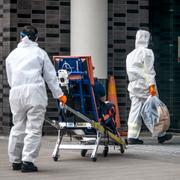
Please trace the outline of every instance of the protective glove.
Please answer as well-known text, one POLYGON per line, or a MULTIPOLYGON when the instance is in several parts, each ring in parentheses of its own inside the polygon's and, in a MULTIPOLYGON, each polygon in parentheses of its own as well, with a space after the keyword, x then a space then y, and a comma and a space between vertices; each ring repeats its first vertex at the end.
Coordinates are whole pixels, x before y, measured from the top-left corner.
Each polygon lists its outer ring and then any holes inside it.
POLYGON ((149 88, 149 92, 151 96, 156 96, 156 92, 155 85, 150 85, 149 88))
POLYGON ((59 97, 59 101, 63 104, 66 104, 67 100, 67 97, 64 95, 59 97))

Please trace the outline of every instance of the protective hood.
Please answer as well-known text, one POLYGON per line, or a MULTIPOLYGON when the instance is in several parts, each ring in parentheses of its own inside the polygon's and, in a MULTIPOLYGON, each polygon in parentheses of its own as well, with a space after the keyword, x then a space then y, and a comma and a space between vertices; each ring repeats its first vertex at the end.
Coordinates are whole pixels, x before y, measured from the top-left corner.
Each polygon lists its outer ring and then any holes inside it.
POLYGON ((142 30, 138 30, 136 36, 135 46, 136 48, 141 47, 146 47, 147 48, 149 43, 150 37, 150 33, 148 31, 142 30))
POLYGON ((18 48, 21 47, 21 48, 28 47, 38 46, 38 44, 36 42, 32 41, 27 37, 29 36, 25 36, 25 37, 20 40, 22 41, 18 44, 18 48))

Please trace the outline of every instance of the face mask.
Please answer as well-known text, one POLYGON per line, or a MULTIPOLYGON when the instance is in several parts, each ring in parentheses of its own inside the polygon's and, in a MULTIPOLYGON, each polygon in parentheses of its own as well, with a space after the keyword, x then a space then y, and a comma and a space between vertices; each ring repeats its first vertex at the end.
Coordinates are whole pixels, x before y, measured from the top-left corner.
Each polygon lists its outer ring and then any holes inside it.
POLYGON ((36 42, 37 42, 38 39, 37 34, 34 34, 33 38, 32 38, 27 34, 23 32, 20 32, 20 37, 23 38, 26 36, 30 37, 28 38, 31 39, 36 42))

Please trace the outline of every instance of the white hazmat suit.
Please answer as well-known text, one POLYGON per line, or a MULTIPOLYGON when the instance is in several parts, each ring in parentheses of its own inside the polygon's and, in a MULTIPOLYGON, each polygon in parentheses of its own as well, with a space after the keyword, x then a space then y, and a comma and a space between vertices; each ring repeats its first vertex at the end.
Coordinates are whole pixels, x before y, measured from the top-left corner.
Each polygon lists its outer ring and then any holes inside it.
POLYGON ((130 138, 137 139, 139 136, 141 128, 142 123, 142 119, 140 113, 142 107, 145 101, 148 97, 150 95, 149 92, 149 86, 154 85, 156 85, 155 78, 156 72, 155 74, 154 65, 154 56, 153 51, 147 48, 148 46, 149 41, 150 37, 150 33, 148 31, 140 30, 138 30, 136 36, 135 49, 127 55, 126 64, 126 68, 129 81, 128 89, 131 101, 131 106, 129 114, 128 123, 128 138, 130 138))
POLYGON ((25 36, 18 45, 17 48, 10 53, 6 60, 6 67, 8 82, 10 86, 10 92, 9 97, 10 105, 13 116, 13 126, 10 133, 8 151, 10 162, 15 163, 20 163, 23 161, 34 162, 39 152, 41 140, 42 130, 47 103, 47 95, 45 81, 52 92, 54 98, 58 98, 64 94, 59 86, 59 85, 55 70, 47 54, 43 49, 39 48, 37 43, 33 41, 29 40, 28 36, 25 36))

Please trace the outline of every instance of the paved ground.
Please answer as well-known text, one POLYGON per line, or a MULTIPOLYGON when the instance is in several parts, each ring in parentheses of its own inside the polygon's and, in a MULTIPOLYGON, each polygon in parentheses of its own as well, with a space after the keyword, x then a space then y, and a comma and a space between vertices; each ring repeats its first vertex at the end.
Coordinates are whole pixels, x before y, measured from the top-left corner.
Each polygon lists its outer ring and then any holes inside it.
POLYGON ((30 173, 26 174, 19 172, 11 170, 11 166, 8 161, 7 150, 8 137, 0 137, 0 180, 78 180, 124 180, 162 180, 180 180, 180 135, 176 134, 171 142, 161 145, 157 144, 156 140, 151 138, 150 136, 143 136, 142 139, 144 139, 145 143, 144 145, 132 145, 128 147, 124 154, 120 154, 120 152, 116 149, 111 148, 109 153, 107 157, 103 157, 101 147, 99 150, 98 159, 96 162, 92 162, 89 155, 85 157, 81 157, 80 151, 65 150, 61 152, 61 156, 58 162, 54 162, 51 157, 52 152, 55 145, 56 136, 43 136, 42 146, 39 157, 36 163, 40 171, 36 173, 30 173))

